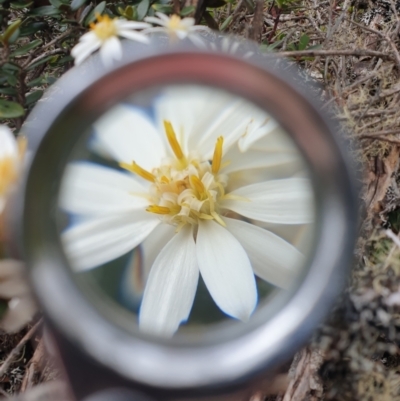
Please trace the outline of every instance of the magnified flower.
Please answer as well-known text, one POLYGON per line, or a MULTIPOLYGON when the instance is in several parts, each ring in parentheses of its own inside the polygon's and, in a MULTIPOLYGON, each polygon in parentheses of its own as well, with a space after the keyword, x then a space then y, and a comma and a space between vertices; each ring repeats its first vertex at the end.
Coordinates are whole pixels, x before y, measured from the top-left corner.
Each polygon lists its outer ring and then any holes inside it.
POLYGON ((23 139, 17 141, 9 128, 3 125, 0 125, 0 215, 5 207, 6 196, 13 183, 17 180, 19 171, 21 166, 21 159, 25 150, 25 143, 23 139))
POLYGON ((107 15, 96 14, 97 23, 90 23, 91 31, 84 34, 80 39, 79 43, 72 49, 71 54, 75 59, 75 64, 79 65, 91 54, 100 48, 100 55, 103 62, 106 66, 111 64, 115 60, 121 59, 122 55, 122 50, 119 38, 120 37, 144 43, 149 43, 149 38, 135 30, 151 27, 148 23, 131 21, 116 18, 112 19, 107 15))
POLYGON ((296 248, 279 236, 253 223, 304 224, 312 221, 312 190, 308 180, 301 178, 265 180, 253 170, 295 162, 300 157, 288 146, 285 152, 278 149, 285 142, 276 137, 273 125, 268 125, 270 118, 242 100, 232 100, 230 95, 196 87, 165 92, 154 105, 154 119, 139 109, 128 105, 119 105, 95 124, 97 147, 117 161, 125 172, 88 162, 73 162, 67 167, 60 196, 61 208, 79 217, 78 222, 63 233, 62 240, 72 265, 78 271, 87 270, 119 257, 139 245, 143 248, 145 269, 149 271, 139 315, 139 325, 142 330, 161 335, 172 335, 190 314, 200 273, 216 305, 229 316, 246 321, 257 305, 257 289, 254 274, 274 285, 284 288, 291 284, 303 257, 296 248), (250 135, 251 143, 245 143, 247 151, 242 152, 238 145, 250 135), (278 151, 265 152, 264 147, 278 151))
POLYGON ((157 17, 146 17, 144 21, 161 26, 158 27, 146 29, 145 33, 156 32, 163 32, 167 33, 172 40, 188 38, 193 41, 196 45, 198 44, 203 45, 202 41, 198 37, 196 33, 199 31, 209 31, 208 27, 205 26, 195 25, 195 21, 194 18, 185 18, 181 19, 178 15, 173 15, 170 17, 160 12, 156 12, 157 17))

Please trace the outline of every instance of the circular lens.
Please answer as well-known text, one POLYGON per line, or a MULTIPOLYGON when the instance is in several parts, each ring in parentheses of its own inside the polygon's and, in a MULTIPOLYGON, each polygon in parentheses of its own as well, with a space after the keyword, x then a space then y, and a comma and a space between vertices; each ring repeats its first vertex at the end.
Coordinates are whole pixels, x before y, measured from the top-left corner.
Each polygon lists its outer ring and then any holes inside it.
POLYGON ((64 251, 78 285, 102 313, 118 324, 136 332, 170 338, 177 332, 186 336, 211 333, 214 329, 247 323, 259 310, 268 318, 278 311, 301 282, 312 248, 316 218, 314 192, 306 160, 286 131, 273 116, 247 100, 221 89, 188 84, 159 86, 140 91, 114 106, 93 123, 81 137, 71 153, 63 173, 58 200, 59 210, 57 221, 64 251))

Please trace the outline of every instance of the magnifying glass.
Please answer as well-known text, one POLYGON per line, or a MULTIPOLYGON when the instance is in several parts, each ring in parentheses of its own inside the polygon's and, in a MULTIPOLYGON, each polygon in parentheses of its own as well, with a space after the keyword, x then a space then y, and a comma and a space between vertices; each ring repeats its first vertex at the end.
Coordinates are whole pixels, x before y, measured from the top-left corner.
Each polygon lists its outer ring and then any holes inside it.
POLYGON ((236 44, 223 54, 224 39, 201 49, 185 41, 172 45, 156 41, 149 47, 125 42, 122 61, 107 69, 94 58, 64 75, 34 110, 24 128, 34 153, 21 196, 20 242, 37 296, 42 306, 74 394, 79 401, 126 400, 241 399, 249 387, 256 388, 267 376, 272 384, 273 373, 300 347, 325 315, 338 293, 351 259, 356 227, 356 199, 351 169, 335 132, 336 126, 320 113, 315 101, 298 89, 299 76, 281 60, 258 54, 245 44, 236 44))

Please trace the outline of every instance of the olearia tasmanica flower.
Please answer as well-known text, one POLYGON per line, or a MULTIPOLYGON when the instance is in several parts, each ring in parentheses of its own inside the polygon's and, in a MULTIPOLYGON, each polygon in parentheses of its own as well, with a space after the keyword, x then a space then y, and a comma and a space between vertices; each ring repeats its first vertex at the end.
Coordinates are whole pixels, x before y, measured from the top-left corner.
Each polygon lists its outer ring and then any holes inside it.
POLYGON ((129 21, 124 19, 115 18, 111 18, 107 15, 96 14, 97 22, 90 24, 90 31, 84 34, 80 39, 78 44, 72 49, 71 54, 75 59, 75 64, 79 65, 91 54, 99 49, 102 62, 107 66, 112 64, 113 60, 119 60, 122 56, 122 49, 119 37, 128 39, 148 44, 150 40, 143 34, 136 31, 142 29, 148 28, 151 26, 144 22, 129 21))
POLYGON ((200 274, 217 306, 229 316, 246 321, 254 311, 258 299, 255 275, 279 287, 285 288, 293 282, 303 257, 293 245, 261 226, 266 223, 289 225, 310 223, 313 218, 313 197, 310 182, 304 178, 268 179, 268 175, 258 173, 275 167, 298 162, 299 156, 271 117, 243 100, 233 98, 224 92, 188 87, 168 90, 155 102, 153 119, 140 109, 129 105, 118 105, 95 124, 96 149, 119 163, 121 170, 86 162, 73 162, 67 167, 60 196, 61 208, 79 217, 78 222, 63 232, 62 238, 67 257, 76 271, 88 270, 112 260, 140 245, 142 263, 148 274, 139 314, 140 330, 159 335, 172 335, 190 314, 200 274))

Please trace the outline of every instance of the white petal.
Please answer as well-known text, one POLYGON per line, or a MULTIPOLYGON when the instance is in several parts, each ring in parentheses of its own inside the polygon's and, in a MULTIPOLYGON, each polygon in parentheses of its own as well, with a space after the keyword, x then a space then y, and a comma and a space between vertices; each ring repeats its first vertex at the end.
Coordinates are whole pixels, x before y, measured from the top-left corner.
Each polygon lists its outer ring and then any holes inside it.
POLYGON ((159 131, 163 133, 163 139, 168 150, 169 146, 166 141, 164 121, 170 121, 173 127, 183 151, 187 154, 191 150, 188 146, 188 140, 199 118, 203 116, 205 110, 211 99, 211 95, 210 90, 201 88, 197 86, 186 86, 182 87, 177 86, 164 90, 155 103, 155 120, 157 121, 159 131))
POLYGON ((143 29, 151 27, 151 25, 147 23, 143 22, 131 21, 120 19, 118 19, 114 22, 118 29, 118 31, 121 29, 131 29, 129 30, 143 29))
POLYGON ((119 36, 123 37, 130 40, 136 41, 147 44, 150 42, 149 38, 142 33, 139 33, 131 30, 125 29, 121 29, 119 32, 119 36))
POLYGON ((143 20, 145 21, 153 24, 160 25, 164 27, 166 26, 168 21, 163 21, 162 19, 154 17, 147 17, 143 20))
POLYGON ((100 49, 100 56, 104 65, 106 66, 110 66, 114 60, 118 60, 121 59, 122 55, 122 49, 120 41, 117 37, 111 37, 105 41, 102 45, 100 49))
POLYGON ((138 209, 143 209, 151 203, 144 197, 147 192, 147 188, 142 185, 132 176, 107 167, 86 162, 75 162, 69 164, 64 173, 60 194, 60 207, 71 213, 91 215, 110 213, 115 213, 138 209))
POLYGON ((175 34, 178 38, 182 40, 183 39, 188 35, 188 31, 186 30, 180 29, 176 29, 172 30, 171 28, 170 32, 171 34, 175 34))
POLYGON ((251 185, 237 189, 229 194, 234 196, 244 198, 243 200, 235 199, 226 199, 221 202, 222 207, 229 209, 249 218, 267 222, 283 224, 303 224, 313 221, 314 213, 313 191, 309 180, 298 178, 268 181, 251 185))
POLYGON ((156 12, 155 14, 162 20, 168 22, 171 18, 169 17, 165 14, 161 12, 156 12))
POLYGON ((121 162, 130 163, 134 161, 141 167, 149 171, 160 164, 160 160, 165 156, 165 149, 159 133, 146 115, 141 111, 132 106, 122 105, 117 105, 95 123, 96 138, 102 143, 102 148, 109 149, 109 153, 118 161, 121 162))
POLYGON ((197 259, 202 277, 212 297, 221 310, 231 316, 244 321, 248 320, 254 310, 257 303, 257 291, 254 276, 248 256, 238 240, 225 228, 213 221, 201 221, 199 225, 196 244, 197 259))
POLYGON ((95 38, 95 40, 86 40, 88 41, 78 43, 71 51, 71 55, 75 58, 75 64, 78 65, 82 63, 88 56, 100 48, 101 44, 101 41, 95 38))
POLYGON ((19 331, 31 321, 37 311, 37 307, 33 299, 27 294, 25 296, 12 299, 8 305, 8 309, 2 318, 0 324, 0 328, 5 331, 9 333, 14 333, 19 331))
POLYGON ((29 287, 26 281, 25 276, 25 270, 22 262, 15 260, 8 259, 0 261, 0 299, 5 299, 7 300, 16 297, 22 296, 29 293, 29 287))
POLYGON ((288 288, 297 277, 300 267, 304 260, 303 255, 293 246, 281 238, 271 232, 251 224, 239 220, 228 218, 224 218, 227 228, 239 241, 245 250, 250 259, 254 273, 263 279, 281 288, 288 288))
POLYGON ((17 142, 13 134, 9 128, 4 125, 0 125, 0 163, 2 158, 9 157, 13 158, 13 159, 17 160, 19 155, 17 142))
POLYGON ((232 146, 223 157, 223 162, 230 161, 230 163, 220 171, 223 173, 229 173, 246 169, 257 168, 269 168, 295 162, 301 160, 299 155, 294 153, 278 152, 268 152, 253 150, 249 150, 245 152, 240 151, 237 146, 232 146))
POLYGON ((136 249, 129 262, 129 264, 124 274, 121 285, 122 297, 128 302, 134 305, 142 296, 149 273, 154 262, 160 252, 164 247, 175 235, 175 227, 168 224, 159 224, 140 245, 136 249))
POLYGON ((300 156, 299 151, 295 144, 291 139, 289 135, 279 126, 278 126, 266 135, 251 144, 250 148, 254 150, 273 152, 279 152, 294 153, 299 154, 299 158, 300 156))
POLYGON ((183 26, 187 28, 194 26, 195 23, 195 19, 190 17, 186 17, 188 18, 183 18, 180 23, 183 26))
POLYGON ((279 127, 278 123, 270 116, 265 113, 260 111, 259 113, 255 112, 255 117, 249 125, 246 134, 239 141, 239 147, 241 151, 245 151, 255 142, 266 135, 272 132, 279 127))
POLYGON ((139 315, 139 323, 140 329, 146 332, 158 335, 171 336, 178 328, 181 322, 187 319, 190 313, 196 292, 199 274, 196 259, 196 250, 191 227, 187 226, 180 230, 160 252, 153 265, 147 282, 139 315))
POLYGON ((93 218, 81 221, 61 234, 65 252, 69 259, 73 269, 78 271, 87 270, 117 258, 134 248, 142 242, 160 222, 155 216, 144 211, 133 211, 135 212, 125 213, 103 217, 93 218))
POLYGON ((175 234, 175 227, 171 225, 167 224, 160 224, 157 228, 157 230, 155 230, 142 242, 141 247, 142 252, 143 266, 145 277, 146 280, 152 267, 155 260, 160 252, 169 241, 175 234))
POLYGON ((232 101, 230 95, 221 93, 221 94, 216 93, 213 95, 214 99, 208 106, 207 112, 202 115, 190 140, 191 147, 198 150, 205 158, 212 158, 217 138, 220 136, 224 136, 224 152, 246 132, 246 128, 250 119, 248 111, 248 104, 241 99, 232 101))

